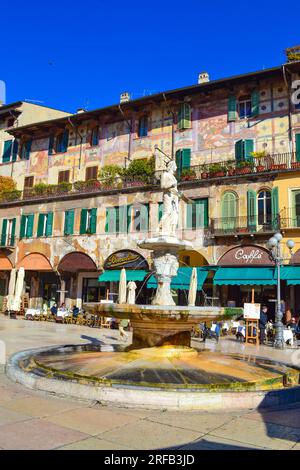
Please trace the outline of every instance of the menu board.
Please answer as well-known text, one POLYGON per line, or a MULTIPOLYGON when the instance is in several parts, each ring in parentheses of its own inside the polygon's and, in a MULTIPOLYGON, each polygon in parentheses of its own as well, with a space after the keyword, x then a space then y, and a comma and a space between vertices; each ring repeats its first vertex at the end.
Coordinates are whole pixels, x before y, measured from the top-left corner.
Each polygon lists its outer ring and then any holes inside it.
POLYGON ((247 319, 259 319, 260 317, 260 312, 261 304, 257 303, 244 303, 244 318, 247 319))

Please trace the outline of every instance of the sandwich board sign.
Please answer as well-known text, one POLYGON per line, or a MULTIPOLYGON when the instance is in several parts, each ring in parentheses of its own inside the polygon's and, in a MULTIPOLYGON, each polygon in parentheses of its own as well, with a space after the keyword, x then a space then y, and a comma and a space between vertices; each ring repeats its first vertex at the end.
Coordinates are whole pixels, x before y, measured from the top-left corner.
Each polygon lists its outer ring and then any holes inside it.
POLYGON ((244 318, 247 319, 259 319, 260 317, 260 309, 261 305, 258 303, 244 303, 244 318))

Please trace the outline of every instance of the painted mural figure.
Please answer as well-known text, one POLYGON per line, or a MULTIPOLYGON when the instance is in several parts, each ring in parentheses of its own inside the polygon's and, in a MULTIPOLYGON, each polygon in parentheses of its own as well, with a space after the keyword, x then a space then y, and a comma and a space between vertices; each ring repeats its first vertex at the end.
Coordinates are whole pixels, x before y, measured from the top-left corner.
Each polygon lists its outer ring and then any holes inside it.
POLYGON ((167 163, 166 167, 163 171, 160 182, 161 188, 164 192, 163 197, 163 213, 158 229, 161 234, 167 235, 176 236, 176 231, 178 223, 179 213, 179 193, 177 187, 177 180, 175 174, 177 167, 175 162, 176 161, 172 160, 167 163))

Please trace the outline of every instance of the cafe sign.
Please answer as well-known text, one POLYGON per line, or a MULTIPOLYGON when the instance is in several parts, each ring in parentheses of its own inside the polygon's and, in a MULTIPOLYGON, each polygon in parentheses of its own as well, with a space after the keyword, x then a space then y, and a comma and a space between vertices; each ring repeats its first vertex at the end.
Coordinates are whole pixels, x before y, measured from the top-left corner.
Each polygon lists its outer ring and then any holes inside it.
POLYGON ((149 269, 148 264, 144 257, 138 253, 132 250, 122 250, 114 253, 109 256, 106 260, 104 264, 104 270, 111 269, 123 269, 121 268, 130 269, 140 269, 147 270, 149 269))
POLYGON ((269 251, 264 248, 254 245, 244 245, 246 246, 241 246, 231 249, 220 258, 218 264, 222 266, 261 266, 274 265, 274 262, 271 257, 269 251))

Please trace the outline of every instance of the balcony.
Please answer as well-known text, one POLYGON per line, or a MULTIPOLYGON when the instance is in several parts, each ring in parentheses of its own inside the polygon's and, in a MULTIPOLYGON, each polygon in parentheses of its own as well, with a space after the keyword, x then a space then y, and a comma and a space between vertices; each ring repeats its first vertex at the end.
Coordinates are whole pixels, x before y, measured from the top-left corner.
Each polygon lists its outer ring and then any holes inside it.
POLYGON ((1 248, 5 248, 9 250, 13 249, 15 245, 15 237, 9 236, 7 236, 4 243, 3 244, 1 238, 0 241, 0 246, 1 248))
POLYGON ((67 197, 81 196, 92 194, 102 194, 119 191, 130 191, 159 185, 158 179, 153 177, 146 180, 143 178, 127 178, 116 178, 112 180, 101 181, 97 180, 83 181, 78 181, 74 183, 62 183, 57 185, 39 184, 32 188, 25 188, 23 191, 15 190, 8 192, 1 193, 0 206, 23 201, 36 201, 48 199, 59 199, 67 197))
POLYGON ((279 216, 278 216, 272 220, 263 221, 259 221, 256 217, 252 219, 246 216, 240 216, 242 217, 223 218, 211 219, 209 226, 206 231, 206 235, 211 238, 218 237, 223 237, 230 236, 236 237, 240 236, 267 235, 273 233, 281 228, 281 220, 279 216))
POLYGON ((295 207, 289 208, 284 208, 281 212, 280 214, 281 226, 282 229, 300 229, 300 207, 296 206, 295 207))
POLYGON ((289 153, 267 155, 259 158, 257 157, 252 157, 251 159, 239 161, 233 160, 227 160, 219 162, 204 163, 200 165, 192 166, 188 169, 184 169, 179 176, 180 183, 203 180, 238 177, 253 175, 260 175, 290 171, 300 171, 300 161, 297 161, 297 157, 296 152, 291 152, 289 153))

